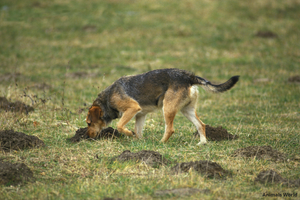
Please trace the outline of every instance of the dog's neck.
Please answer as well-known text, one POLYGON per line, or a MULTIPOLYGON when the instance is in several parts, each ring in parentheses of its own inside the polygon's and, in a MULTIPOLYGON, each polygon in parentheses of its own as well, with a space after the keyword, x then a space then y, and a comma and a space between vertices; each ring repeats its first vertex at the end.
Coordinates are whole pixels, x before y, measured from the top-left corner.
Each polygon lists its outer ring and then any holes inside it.
POLYGON ((104 95, 100 95, 102 94, 101 92, 93 103, 93 106, 99 106, 104 113, 103 119, 107 122, 105 123, 109 123, 113 120, 120 117, 120 112, 116 109, 111 106, 109 102, 110 102, 109 99, 105 98, 108 96, 104 95))

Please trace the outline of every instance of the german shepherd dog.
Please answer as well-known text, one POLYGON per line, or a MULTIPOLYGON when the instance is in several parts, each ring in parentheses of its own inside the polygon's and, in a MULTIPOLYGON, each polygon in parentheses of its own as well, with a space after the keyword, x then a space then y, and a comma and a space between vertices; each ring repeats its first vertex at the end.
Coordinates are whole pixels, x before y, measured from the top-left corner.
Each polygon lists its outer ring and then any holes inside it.
POLYGON ((190 72, 178 69, 157 69, 140 75, 126 76, 120 78, 100 93, 89 109, 86 119, 88 125, 87 134, 90 138, 95 138, 103 128, 107 127, 110 122, 117 118, 121 118, 117 124, 117 130, 122 133, 128 136, 134 136, 138 138, 142 138, 142 130, 145 120, 147 114, 158 109, 162 108, 165 122, 165 132, 161 141, 166 143, 174 132, 173 123, 176 113, 180 110, 183 115, 195 125, 200 136, 200 142, 197 144, 206 144, 207 142, 205 131, 205 125, 199 118, 196 113, 196 106, 198 93, 197 86, 199 85, 209 91, 217 93, 223 92, 233 87, 239 79, 239 76, 234 76, 224 83, 219 85, 215 85, 208 81, 190 72), (136 121, 134 132, 127 129, 125 126, 134 116, 136 121))

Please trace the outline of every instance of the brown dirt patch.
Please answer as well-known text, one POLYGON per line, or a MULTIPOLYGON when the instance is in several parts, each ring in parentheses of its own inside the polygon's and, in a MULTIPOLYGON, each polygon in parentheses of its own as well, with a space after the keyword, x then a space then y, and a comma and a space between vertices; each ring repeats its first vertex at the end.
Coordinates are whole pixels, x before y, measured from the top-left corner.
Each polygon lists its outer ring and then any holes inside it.
POLYGON ((25 183, 27 181, 32 181, 33 179, 33 174, 31 170, 23 163, 19 163, 13 164, 8 162, 4 162, 0 161, 0 184, 3 184, 7 186, 13 185, 17 185, 25 183))
POLYGON ((256 37, 267 38, 277 38, 278 37, 277 34, 270 31, 258 31, 255 35, 256 37))
POLYGON ((209 178, 222 178, 230 174, 229 171, 223 169, 220 165, 215 162, 210 161, 206 160, 201 160, 199 161, 179 163, 173 167, 172 168, 171 170, 175 172, 177 174, 183 172, 187 172, 191 169, 209 178))
POLYGON ((158 167, 162 165, 168 165, 172 162, 162 156, 160 153, 153 151, 147 150, 143 150, 136 153, 133 153, 128 150, 125 150, 118 156, 113 157, 110 161, 112 162, 117 161, 121 162, 132 161, 136 162, 139 161, 144 162, 148 165, 152 167, 158 167))
POLYGON ((242 148, 238 149, 233 152, 232 156, 235 157, 246 157, 250 158, 263 159, 275 161, 279 161, 283 162, 287 160, 287 156, 284 154, 276 150, 272 149, 272 147, 268 146, 248 146, 250 147, 242 148))
POLYGON ((181 197, 188 196, 192 195, 196 193, 208 194, 211 191, 208 189, 204 189, 202 190, 194 188, 176 188, 178 189, 162 190, 158 190, 154 192, 154 196, 158 197, 167 196, 179 196, 181 197))
MULTIPOLYGON (((221 126, 215 127, 217 128, 207 125, 205 127, 206 131, 205 129, 207 139, 211 141, 215 141, 230 140, 237 139, 238 137, 237 135, 233 135, 229 133, 228 132, 228 131, 221 126)), ((197 131, 196 133, 195 131, 194 136, 199 137, 199 135, 197 131)))
POLYGON ((288 82, 295 83, 300 83, 300 75, 297 75, 289 77, 288 82))
POLYGON ((255 180, 255 182, 259 182, 264 184, 271 183, 275 183, 280 184, 291 187, 300 187, 300 179, 294 180, 290 180, 283 178, 280 174, 275 171, 271 170, 263 170, 265 171, 261 171, 257 176, 255 180))
MULTIPOLYGON (((122 134, 117 131, 118 130, 111 128, 113 127, 110 127, 103 129, 100 133, 96 138, 93 139, 97 140, 107 138, 117 138, 122 136, 122 134)), ((67 141, 69 141, 75 143, 85 139, 90 139, 86 133, 87 129, 87 127, 83 128, 79 128, 76 132, 74 136, 72 138, 68 138, 67 141)))
POLYGON ((12 130, 3 130, 1 131, 0 132, 0 151, 22 150, 22 149, 38 147, 45 146, 44 142, 38 138, 39 137, 27 135, 21 132, 15 132, 12 130))
POLYGON ((7 110, 5 111, 20 112, 28 113, 35 110, 34 109, 34 108, 19 101, 13 102, 8 101, 5 97, 0 97, 0 109, 7 110))

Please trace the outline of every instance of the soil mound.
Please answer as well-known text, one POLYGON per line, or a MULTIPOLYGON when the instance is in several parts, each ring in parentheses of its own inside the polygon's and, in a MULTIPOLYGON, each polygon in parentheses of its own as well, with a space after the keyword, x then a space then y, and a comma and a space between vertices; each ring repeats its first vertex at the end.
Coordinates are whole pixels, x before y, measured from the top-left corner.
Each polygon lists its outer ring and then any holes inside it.
POLYGON ((117 161, 121 162, 132 161, 139 161, 144 162, 148 165, 152 167, 158 167, 162 165, 168 165, 172 162, 162 156, 160 153, 154 151, 144 150, 140 151, 136 153, 133 153, 128 150, 124 150, 119 156, 112 157, 111 162, 117 161))
POLYGON ((300 83, 300 75, 296 75, 296 76, 289 77, 288 82, 295 83, 300 83))
POLYGON ((154 192, 154 196, 158 197, 165 196, 179 196, 181 197, 193 195, 193 194, 198 193, 208 194, 211 191, 208 189, 204 189, 202 190, 194 188, 176 188, 178 189, 162 190, 158 190, 154 192))
POLYGON ((21 112, 28 113, 34 111, 34 108, 19 101, 14 102, 10 102, 4 97, 0 97, 0 109, 7 110, 5 111, 17 112, 21 112))
POLYGON ((81 128, 77 129, 77 130, 74 136, 70 138, 67 138, 67 142, 68 141, 75 143, 80 141, 84 139, 87 139, 88 137, 87 133, 86 135, 87 127, 85 128, 81 128))
POLYGON ((33 174, 31 170, 23 163, 19 163, 13 164, 8 162, 4 162, 0 161, 0 184, 3 184, 8 186, 13 185, 18 185, 23 183, 27 181, 32 181, 33 179, 33 174))
POLYGON ((232 156, 235 157, 250 157, 258 159, 263 159, 275 161, 280 161, 282 162, 287 160, 287 156, 284 154, 276 150, 273 150, 272 147, 268 146, 248 146, 250 147, 242 148, 238 149, 233 152, 232 156))
POLYGON ((1 131, 0 132, 0 151, 21 150, 21 149, 38 147, 45 146, 44 142, 38 138, 39 137, 27 135, 21 132, 15 132, 12 130, 3 130, 1 131))
MULTIPOLYGON (((220 126, 216 128, 212 127, 208 125, 205 126, 206 131, 205 129, 207 139, 211 141, 215 141, 230 140, 236 139, 239 137, 236 135, 229 134, 227 130, 220 126)), ((194 136, 199 137, 199 135, 197 131, 196 133, 195 131, 194 136)))
POLYGON ((183 163, 179 163, 173 167, 172 168, 171 170, 176 172, 175 173, 187 172, 191 169, 196 171, 201 174, 209 178, 221 178, 230 173, 228 171, 223 169, 220 165, 215 162, 210 161, 206 160, 201 161, 200 159, 200 161, 188 162, 183 163))
MULTIPOLYGON (((118 129, 113 129, 112 127, 108 127, 108 128, 103 129, 97 137, 93 139, 95 139, 98 140, 104 138, 117 138, 122 136, 123 135, 116 130, 118 129)), ((80 128, 76 131, 75 135, 71 138, 69 138, 66 140, 75 143, 80 141, 84 139, 89 139, 88 135, 86 133, 88 128, 86 127, 84 128, 80 128)))
POLYGON ((276 183, 281 184, 286 186, 295 187, 300 187, 300 179, 296 180, 290 180, 283 178, 280 174, 275 171, 271 170, 263 170, 265 171, 261 171, 257 176, 255 180, 255 182, 259 182, 264 184, 271 183, 276 183))

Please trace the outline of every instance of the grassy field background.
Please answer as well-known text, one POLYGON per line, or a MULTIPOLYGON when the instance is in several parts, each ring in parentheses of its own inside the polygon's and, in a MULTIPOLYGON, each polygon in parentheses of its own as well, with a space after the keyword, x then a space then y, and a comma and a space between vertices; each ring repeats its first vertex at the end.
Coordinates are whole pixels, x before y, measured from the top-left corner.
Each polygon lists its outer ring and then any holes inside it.
MULTIPOLYGON (((121 1, 115 0, 100 1, 92 0, 54 0, 50 1, 30 0, 1 0, 0 5, 0 95, 14 101, 19 100, 34 107, 35 111, 28 115, 0 110, 0 130, 11 129, 31 135, 39 136, 48 147, 0 154, 0 158, 13 163, 23 162, 33 171, 36 181, 22 186, 0 186, 0 199, 100 199, 106 197, 129 199, 153 199, 154 191, 186 187, 211 190, 206 194, 186 196, 185 199, 252 199, 263 198, 263 193, 296 193, 300 196, 299 188, 289 188, 280 184, 268 185, 254 183, 254 179, 261 170, 272 169, 281 173, 285 178, 300 179, 300 161, 294 161, 278 163, 265 160, 234 158, 229 155, 238 148, 257 145, 268 145, 286 154, 291 158, 300 153, 300 84, 287 82, 289 77, 300 74, 300 25, 299 20, 300 0, 256 0, 250 1, 228 0, 224 1, 208 0, 169 1, 165 0, 140 1, 126 0, 121 1), (230 133, 239 135, 239 139, 234 141, 212 142, 205 146, 197 146, 198 141, 191 135, 196 129, 179 113, 175 122, 175 133, 166 144, 159 143, 164 131, 164 120, 161 112, 148 115, 144 129, 144 139, 138 140, 126 137, 114 140, 84 141, 74 144, 65 141, 74 134, 78 127, 86 127, 85 120, 87 109, 100 92, 121 76, 141 73, 155 69, 173 67, 188 70, 217 83, 225 81, 234 75, 240 75, 240 81, 232 90, 220 95, 210 94, 199 88, 199 99, 197 112, 204 123, 214 126, 224 126, 230 133), (233 176, 224 180, 208 179, 193 172, 177 175, 171 175, 169 167, 152 168, 140 163, 117 163, 109 164, 105 161, 125 150, 133 151, 148 150, 157 151, 169 159, 184 162, 199 160, 209 160, 219 163, 223 168, 231 171, 233 176), (276 36, 267 38, 255 36, 259 31, 272 32, 276 36), (95 159, 96 155, 104 159, 95 159), (33 105, 28 95, 34 100, 33 105)), ((129 122, 128 127, 133 130, 134 122, 129 122)), ((168 197, 179 200, 179 196, 168 197)), ((115 127, 116 121, 111 124, 115 127)))

